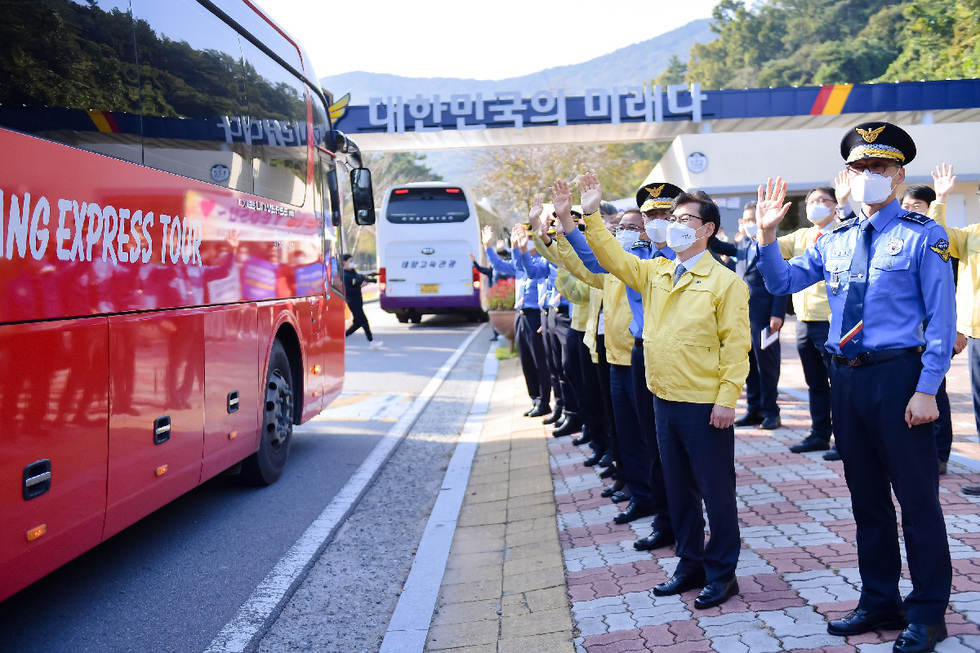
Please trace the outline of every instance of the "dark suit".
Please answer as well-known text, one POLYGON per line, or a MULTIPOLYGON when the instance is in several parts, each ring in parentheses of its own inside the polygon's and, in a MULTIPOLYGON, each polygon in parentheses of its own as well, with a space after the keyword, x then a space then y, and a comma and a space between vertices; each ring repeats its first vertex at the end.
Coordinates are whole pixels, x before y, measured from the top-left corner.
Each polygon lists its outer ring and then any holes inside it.
POLYGON ((761 331, 769 325, 771 317, 785 318, 789 295, 774 295, 769 292, 757 264, 758 260, 756 242, 752 239, 744 238, 738 242, 730 243, 715 239, 710 246, 712 252, 731 257, 736 263, 735 271, 749 286, 749 315, 752 344, 750 355, 750 369, 746 382, 748 413, 765 417, 777 417, 779 413, 777 399, 781 357, 780 343, 778 339, 765 349, 761 348, 761 331))

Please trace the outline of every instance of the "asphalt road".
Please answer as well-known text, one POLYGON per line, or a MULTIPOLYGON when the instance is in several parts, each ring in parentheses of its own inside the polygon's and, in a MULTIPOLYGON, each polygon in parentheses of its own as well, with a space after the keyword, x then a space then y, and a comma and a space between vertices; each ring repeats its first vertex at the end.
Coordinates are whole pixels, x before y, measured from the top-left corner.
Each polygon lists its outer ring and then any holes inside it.
MULTIPOLYGON (((242 488, 233 477, 217 477, 146 518, 13 597, 0 604, 0 651, 37 652, 130 651, 204 651, 263 579, 330 502, 435 373, 477 326, 451 317, 427 317, 420 325, 402 325, 370 303, 366 311, 375 333, 385 343, 382 350, 370 350, 361 332, 349 337, 344 396, 316 420, 297 429, 286 471, 276 485, 261 489, 242 488)), ((403 581, 480 374, 487 349, 487 338, 477 337, 326 549, 281 614, 271 614, 260 650, 376 651, 403 581)))

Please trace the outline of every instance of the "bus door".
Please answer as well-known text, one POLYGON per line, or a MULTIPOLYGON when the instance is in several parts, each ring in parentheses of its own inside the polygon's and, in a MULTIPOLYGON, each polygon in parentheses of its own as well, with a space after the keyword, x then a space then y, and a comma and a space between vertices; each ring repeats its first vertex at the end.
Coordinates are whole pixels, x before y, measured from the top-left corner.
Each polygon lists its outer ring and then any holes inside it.
POLYGON ((202 469, 205 362, 204 344, 205 314, 201 309, 177 313, 109 317, 109 368, 110 406, 108 493, 105 537, 109 537, 200 483, 202 469))
MULTIPOLYGON (((7 595, 101 542, 105 514, 108 422, 107 367, 108 330, 106 318, 83 319, 2 326, 0 332, 0 412, 3 416, 0 432, 0 514, 4 515, 0 532, 0 595, 7 595)), ((57 295, 57 285, 28 296, 44 302, 57 295)))

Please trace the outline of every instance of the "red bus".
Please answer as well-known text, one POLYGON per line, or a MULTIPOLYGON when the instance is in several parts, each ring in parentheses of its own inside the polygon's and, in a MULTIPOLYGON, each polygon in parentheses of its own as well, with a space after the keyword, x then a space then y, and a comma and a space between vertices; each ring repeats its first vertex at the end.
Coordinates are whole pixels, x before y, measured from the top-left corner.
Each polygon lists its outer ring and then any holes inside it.
POLYGON ((0 526, 0 601, 213 476, 237 466, 248 484, 270 484, 282 474, 294 427, 316 415, 340 392, 344 371, 343 231, 338 173, 351 158, 355 221, 373 224, 370 176, 342 134, 332 130, 326 100, 304 51, 250 0, 99 0, 0 0, 0 189, 0 526))

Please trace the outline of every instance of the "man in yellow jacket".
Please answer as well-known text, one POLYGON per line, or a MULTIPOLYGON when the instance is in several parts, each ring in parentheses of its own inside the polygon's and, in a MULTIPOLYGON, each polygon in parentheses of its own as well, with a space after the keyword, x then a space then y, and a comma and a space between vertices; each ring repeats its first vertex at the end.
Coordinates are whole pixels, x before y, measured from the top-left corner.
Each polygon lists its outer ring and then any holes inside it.
MULTIPOLYGON (((704 192, 685 193, 674 199, 666 243, 678 255, 675 261, 661 258, 642 260, 625 252, 613 236, 606 231, 595 213, 601 198, 601 186, 596 176, 588 172, 583 178, 582 208, 586 216, 586 237, 601 266, 641 293, 644 307, 643 343, 648 386, 654 395, 658 438, 679 563, 671 579, 653 588, 657 596, 676 594, 703 587, 694 604, 699 610, 719 605, 739 591, 735 573, 740 547, 735 488, 734 451, 735 406, 749 370, 750 339, 747 284, 704 251, 720 225, 719 209, 704 192), (706 506, 711 537, 705 545, 701 500, 706 506)), ((556 213, 564 220, 563 215, 556 203, 556 213)))

